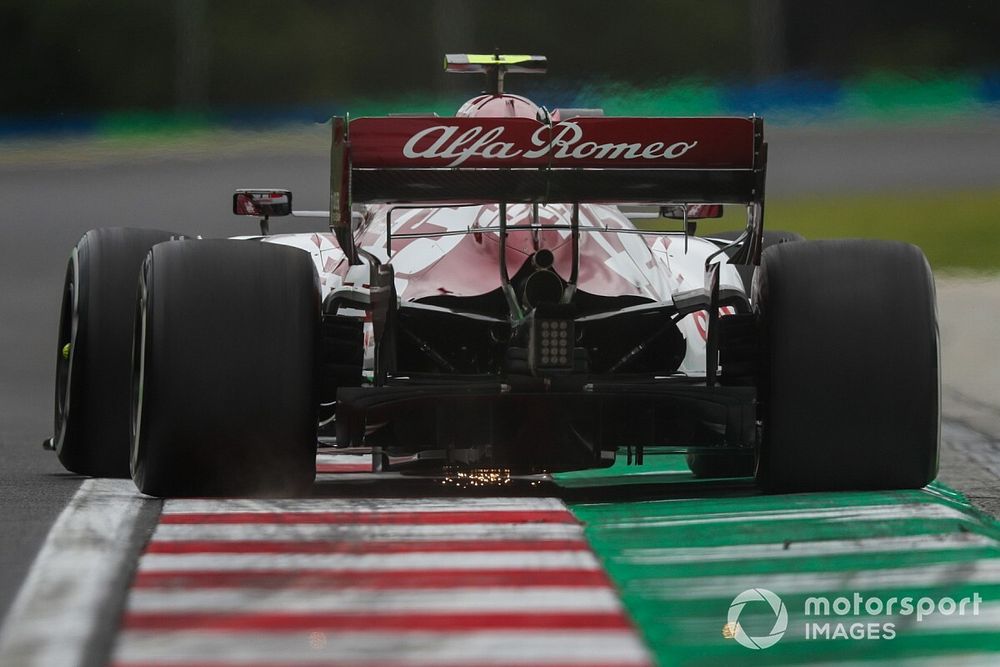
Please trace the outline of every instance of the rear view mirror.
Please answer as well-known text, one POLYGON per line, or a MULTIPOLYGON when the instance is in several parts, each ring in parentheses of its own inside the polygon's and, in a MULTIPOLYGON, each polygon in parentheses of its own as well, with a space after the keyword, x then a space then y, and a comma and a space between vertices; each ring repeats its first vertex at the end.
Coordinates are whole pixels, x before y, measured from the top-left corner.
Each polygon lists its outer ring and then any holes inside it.
POLYGON ((233 194, 233 214, 263 217, 277 217, 290 215, 292 211, 292 191, 281 189, 240 189, 233 194))
POLYGON ((723 216, 723 206, 720 204, 692 204, 690 205, 674 205, 662 206, 660 209, 660 215, 665 218, 682 220, 686 219, 690 220, 720 218, 723 216))

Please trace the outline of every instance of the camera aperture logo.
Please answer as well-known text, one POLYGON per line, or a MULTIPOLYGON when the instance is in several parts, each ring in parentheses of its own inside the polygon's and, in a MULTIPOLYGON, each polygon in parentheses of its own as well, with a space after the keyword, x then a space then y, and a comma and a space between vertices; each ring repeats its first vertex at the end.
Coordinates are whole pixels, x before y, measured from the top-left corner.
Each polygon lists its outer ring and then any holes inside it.
MULTIPOLYGON (((929 615, 952 616, 978 616, 983 599, 978 592, 959 599, 948 597, 939 598, 906 596, 894 596, 886 598, 855 593, 831 598, 824 596, 811 596, 805 599, 803 612, 803 640, 892 640, 897 636, 896 623, 900 617, 915 616, 916 623, 924 622, 929 615)), ((789 618, 785 604, 777 594, 762 588, 752 588, 742 592, 733 599, 728 611, 727 622, 723 629, 723 636, 753 650, 766 649, 778 643, 788 630, 789 618), (753 605, 751 614, 756 616, 757 625, 751 624, 751 630, 764 630, 760 616, 767 622, 773 612, 774 621, 771 630, 765 634, 750 635, 740 620, 748 605, 753 605)))
POLYGON ((734 598, 729 608, 726 627, 727 637, 731 632, 731 637, 744 647, 756 650, 769 648, 778 642, 785 633, 788 623, 788 615, 786 607, 779 596, 769 590, 760 588, 752 588, 744 591, 734 598), (748 603, 762 602, 769 605, 775 616, 775 621, 770 632, 766 635, 754 636, 748 635, 739 621, 740 617, 748 603))

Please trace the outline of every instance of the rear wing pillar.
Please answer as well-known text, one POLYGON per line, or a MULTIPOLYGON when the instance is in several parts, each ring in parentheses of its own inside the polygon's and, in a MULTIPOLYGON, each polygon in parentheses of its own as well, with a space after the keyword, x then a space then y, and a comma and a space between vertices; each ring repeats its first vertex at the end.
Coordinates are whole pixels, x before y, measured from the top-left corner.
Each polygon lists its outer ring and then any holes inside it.
POLYGON ((751 206, 754 210, 748 226, 750 234, 746 244, 747 252, 741 263, 759 265, 763 246, 763 231, 768 145, 763 138, 763 118, 753 116, 755 137, 754 176, 754 186, 753 199, 751 206))
POLYGON ((360 263, 353 235, 351 220, 352 201, 351 192, 351 169, 349 145, 349 124, 347 117, 334 117, 332 121, 333 131, 331 155, 330 228, 351 265, 360 263))

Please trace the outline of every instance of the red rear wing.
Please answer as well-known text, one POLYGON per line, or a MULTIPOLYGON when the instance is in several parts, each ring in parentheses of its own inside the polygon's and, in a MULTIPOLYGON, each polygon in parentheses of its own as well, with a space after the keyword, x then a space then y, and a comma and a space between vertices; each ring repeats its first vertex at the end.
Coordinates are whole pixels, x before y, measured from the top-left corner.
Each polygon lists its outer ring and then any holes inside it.
POLYGON ((385 118, 334 119, 332 211, 335 224, 348 221, 350 203, 561 202, 751 203, 762 200, 765 155, 760 118, 643 118, 579 117, 548 124, 526 118, 465 118, 391 117, 385 118))

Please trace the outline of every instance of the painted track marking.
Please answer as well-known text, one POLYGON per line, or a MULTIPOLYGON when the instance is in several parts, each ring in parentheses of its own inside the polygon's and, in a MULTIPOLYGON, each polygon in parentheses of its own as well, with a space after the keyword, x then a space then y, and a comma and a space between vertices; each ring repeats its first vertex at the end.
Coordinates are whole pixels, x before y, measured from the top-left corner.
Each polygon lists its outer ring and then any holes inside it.
MULTIPOLYGON (((747 495, 665 499, 618 503, 577 503, 572 511, 585 522, 587 535, 659 663, 670 666, 744 664, 859 664, 865 665, 1000 664, 1000 524, 975 511, 960 494, 938 484, 919 490, 788 494, 783 496, 747 495), (787 610, 787 627, 779 642, 765 651, 750 651, 733 640, 733 628, 727 624, 727 611, 742 590, 764 588, 780 597, 787 610), (921 598, 957 605, 921 620, 899 607, 908 596, 916 604, 921 598), (851 601, 873 599, 856 610, 809 613, 809 599, 851 601), (982 602, 977 614, 971 601, 978 595, 982 602), (961 613, 963 599, 968 609, 961 613)), ((765 635, 775 624, 775 612, 770 606, 749 604, 739 615, 739 624, 751 628, 750 634, 765 635)))
POLYGON ((574 569, 550 570, 477 570, 444 570, 417 572, 413 570, 376 572, 284 570, 232 571, 138 572, 133 582, 133 588, 161 588, 169 586, 223 589, 244 587, 259 588, 320 589, 339 589, 347 587, 375 590, 398 588, 404 580, 408 589, 434 589, 463 588, 477 585, 487 587, 500 586, 524 588, 557 585, 564 588, 573 587, 607 586, 609 581, 603 571, 574 569))
POLYGON ((87 479, 81 486, 54 524, 7 617, 0 640, 0 664, 22 667, 72 666, 81 664, 95 630, 95 621, 110 598, 116 594, 114 583, 120 569, 130 567, 127 545, 132 535, 141 505, 153 501, 138 494, 131 480, 87 479))
POLYGON ((236 641, 226 633, 185 631, 170 634, 168 645, 162 632, 131 632, 116 656, 115 667, 179 667, 192 665, 222 667, 237 665, 255 667, 314 665, 364 667, 386 666, 401 667, 508 667, 623 667, 646 663, 646 654, 635 644, 629 652, 623 651, 621 631, 550 632, 538 633, 499 630, 455 635, 446 633, 346 632, 327 629, 305 630, 256 636, 253 641, 236 641))
POLYGON ((831 556, 836 554, 889 553, 913 549, 932 550, 968 549, 978 547, 993 547, 996 541, 988 536, 971 533, 948 533, 946 534, 880 537, 839 540, 834 539, 754 544, 728 545, 724 547, 688 547, 640 549, 624 552, 622 558, 636 564, 659 564, 692 563, 718 561, 741 561, 751 558, 781 559, 814 556, 831 556))
MULTIPOLYGON (((114 655, 115 667, 146 665, 241 664, 424 665, 649 665, 649 658, 601 567, 583 537, 582 527, 559 499, 550 498, 353 499, 225 500, 196 499, 167 501, 152 539, 139 562, 114 655)), ((338 462, 329 456, 318 464, 330 471, 338 462)), ((357 461, 341 468, 345 474, 356 474, 357 461)))
POLYGON ((454 588, 445 591, 401 588, 377 591, 363 588, 344 588, 327 590, 267 589, 224 590, 212 589, 137 589, 132 591, 129 603, 130 613, 161 613, 193 609, 214 613, 235 611, 262 612, 275 609, 297 613, 370 613, 373 600, 377 600, 379 612, 391 614, 417 609, 433 612, 457 613, 478 608, 489 609, 491 613, 516 613, 528 608, 541 612, 571 613, 580 609, 586 609, 592 612, 619 612, 621 606, 613 589, 601 586, 566 588, 555 586, 540 586, 532 588, 498 587, 476 587, 454 588))
MULTIPOLYGON (((537 665, 586 667, 647 664, 648 655, 620 610, 620 604, 585 542, 580 528, 557 499, 457 499, 187 500, 170 502, 136 577, 115 658, 116 667, 158 666, 261 667, 327 664, 378 667, 409 665, 537 665), (481 560, 473 567, 453 564, 457 553, 481 560), (511 523, 503 518, 529 519, 534 514, 542 523, 511 523)), ((665 575, 621 582, 627 598, 638 590, 650 604, 659 599, 671 605, 728 603, 734 589, 763 585, 793 596, 824 591, 904 589, 916 593, 946 592, 958 595, 985 585, 984 597, 1000 585, 995 540, 979 529, 967 511, 934 487, 918 493, 838 495, 836 507, 823 507, 819 496, 790 497, 779 510, 770 499, 661 501, 654 506, 678 508, 653 517, 629 510, 618 523, 599 525, 599 542, 612 538, 624 548, 608 560, 612 568, 667 568, 665 575), (788 521, 824 528, 815 541, 786 541, 788 521), (636 540, 645 528, 674 531, 672 539, 641 547, 636 540), (691 530, 708 530, 728 543, 702 547, 690 541, 691 530), (855 558, 839 570, 802 569, 813 560, 855 558), (747 560, 761 569, 757 575, 720 570, 727 562, 747 560), (938 553, 940 560, 887 561, 882 555, 938 553), (862 570, 855 561, 859 556, 879 560, 862 570), (693 578, 688 567, 705 570, 693 578)), ((53 527, 0 637, 0 665, 79 665, 115 575, 124 565, 127 541, 144 500, 126 481, 88 480, 53 527)), ((1000 624, 997 604, 987 599, 981 615, 963 620, 931 618, 912 637, 985 637, 1000 624)), ((718 615, 667 618, 674 653, 688 636, 718 633, 718 615)), ((951 664, 994 664, 995 653, 974 653, 974 645, 941 644, 951 664)), ((899 664, 933 664, 917 655, 896 654, 899 664)), ((781 646, 801 644, 800 638, 788 636, 781 646)))

